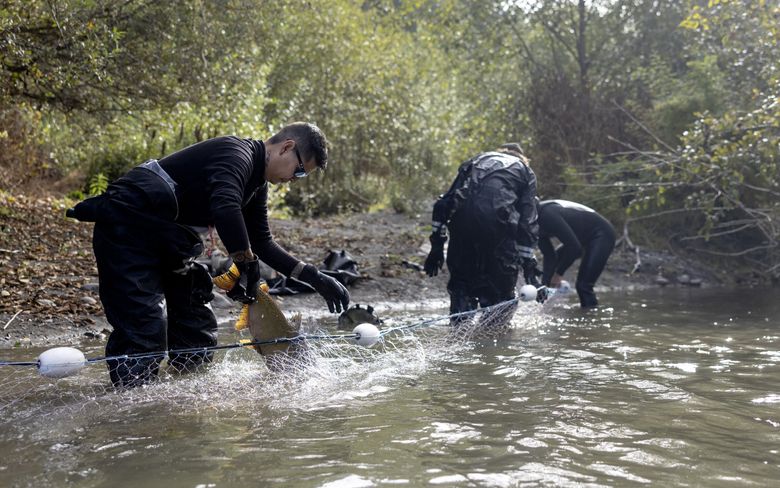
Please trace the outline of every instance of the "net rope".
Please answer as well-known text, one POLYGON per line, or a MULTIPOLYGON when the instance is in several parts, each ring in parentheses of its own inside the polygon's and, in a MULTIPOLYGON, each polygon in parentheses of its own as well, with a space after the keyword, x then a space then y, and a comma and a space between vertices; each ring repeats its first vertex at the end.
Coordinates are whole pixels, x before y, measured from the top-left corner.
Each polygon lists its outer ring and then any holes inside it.
MULTIPOLYGON (((372 348, 356 345, 357 333, 332 334, 319 328, 311 319, 303 325, 299 336, 265 341, 243 340, 221 345, 117 356, 95 356, 86 358, 86 366, 73 376, 58 379, 41 376, 38 370, 39 360, 0 360, 0 426, 36 418, 58 411, 71 413, 100 404, 123 404, 164 400, 186 405, 219 404, 221 409, 245 406, 248 398, 267 398, 266 409, 278 403, 289 404, 296 398, 306 404, 316 403, 322 395, 336 396, 357 391, 349 384, 368 376, 381 383, 418 371, 468 345, 473 339, 494 339, 511 328, 511 320, 519 304, 517 298, 488 307, 466 312, 437 316, 408 323, 394 323, 397 319, 389 319, 387 327, 380 328, 378 342, 372 348), (150 359, 161 360, 161 365, 156 380, 139 388, 120 390, 111 384, 105 368, 95 367, 96 363, 110 365, 112 361, 140 361, 150 359), (306 357, 282 354, 274 355, 273 369, 251 346, 296 342, 305 345, 306 357), (172 357, 201 359, 204 353, 213 354, 212 360, 207 365, 200 362, 172 364, 172 357)), ((377 386, 375 381, 368 386, 369 391, 377 386)), ((96 346, 87 352, 98 350, 96 346)))

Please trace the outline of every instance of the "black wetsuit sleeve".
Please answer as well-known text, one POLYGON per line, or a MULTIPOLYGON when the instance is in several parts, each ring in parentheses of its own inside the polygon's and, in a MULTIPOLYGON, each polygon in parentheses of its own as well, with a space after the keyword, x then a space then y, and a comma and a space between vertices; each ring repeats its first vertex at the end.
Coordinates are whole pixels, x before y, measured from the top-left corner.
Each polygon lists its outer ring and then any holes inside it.
POLYGON ((243 216, 247 227, 252 250, 261 260, 280 273, 289 276, 299 260, 291 255, 276 243, 271 232, 268 217, 268 208, 267 204, 268 194, 268 183, 262 186, 244 209, 243 216))
POLYGON ((524 167, 525 172, 524 183, 525 188, 520 188, 518 192, 518 207, 520 214, 520 219, 518 225, 518 242, 521 246, 520 251, 521 257, 526 258, 530 258, 534 256, 533 252, 538 240, 539 232, 538 216, 536 202, 536 177, 532 170, 528 167, 524 167))
POLYGON ((463 165, 459 170, 458 174, 447 192, 439 197, 433 206, 432 220, 434 224, 438 223, 446 226, 449 222, 452 216, 461 205, 464 199, 462 194, 469 174, 465 170, 463 165))
POLYGON ((207 192, 210 196, 209 207, 216 229, 228 252, 232 253, 243 250, 249 249, 249 238, 242 211, 242 201, 244 190, 252 173, 252 168, 250 164, 239 160, 226 160, 215 163, 209 175, 207 192))
POLYGON ((538 245, 543 257, 543 269, 542 284, 549 287, 550 280, 556 269, 558 261, 557 253, 549 237, 543 236, 538 240, 538 245))
POLYGON ((583 248, 575 233, 565 220, 562 215, 560 206, 555 205, 543 210, 543 224, 546 234, 554 236, 561 242, 562 246, 558 248, 557 253, 558 262, 555 272, 560 275, 563 275, 573 262, 582 255, 583 248))

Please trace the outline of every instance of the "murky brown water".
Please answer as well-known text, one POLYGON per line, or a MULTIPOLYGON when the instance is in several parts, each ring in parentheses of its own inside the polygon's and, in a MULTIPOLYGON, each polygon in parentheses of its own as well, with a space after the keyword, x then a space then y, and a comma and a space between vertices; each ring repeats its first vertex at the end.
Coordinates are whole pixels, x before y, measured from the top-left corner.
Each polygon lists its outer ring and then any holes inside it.
MULTIPOLYGON (((780 303, 777 290, 699 290, 693 289, 604 294, 600 298, 612 308, 585 314, 575 308, 523 305, 515 316, 513 330, 502 339, 437 350, 424 340, 398 339, 387 348, 327 357, 292 381, 272 381, 262 374, 258 359, 248 351, 233 351, 208 373, 171 381, 140 391, 122 394, 104 391, 105 372, 92 365, 81 379, 67 380, 0 411, 0 486, 127 486, 160 487, 289 486, 613 486, 774 486, 780 478, 780 303)), ((394 319, 399 323, 415 321, 420 312, 400 311, 394 319)), ((33 377, 23 381, 24 388, 39 388, 33 377)), ((34 357, 38 352, 26 350, 17 359, 34 357)))

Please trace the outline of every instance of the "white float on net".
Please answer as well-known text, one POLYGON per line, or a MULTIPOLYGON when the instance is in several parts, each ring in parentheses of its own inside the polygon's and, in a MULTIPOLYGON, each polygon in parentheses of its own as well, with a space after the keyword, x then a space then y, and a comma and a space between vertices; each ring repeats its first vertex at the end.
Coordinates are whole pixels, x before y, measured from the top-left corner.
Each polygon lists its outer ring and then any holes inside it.
POLYGON ((520 288, 519 292, 519 296, 520 300, 525 302, 532 301, 536 300, 537 296, 537 288, 530 284, 526 284, 520 288))
POLYGON ((39 372, 42 376, 50 378, 64 378, 78 373, 87 363, 85 356, 80 350, 72 347, 57 347, 44 351, 37 359, 39 372))
POLYGON ((357 344, 365 347, 369 347, 377 343, 380 337, 380 331, 374 324, 368 323, 361 323, 354 328, 353 332, 356 336, 354 340, 357 344))

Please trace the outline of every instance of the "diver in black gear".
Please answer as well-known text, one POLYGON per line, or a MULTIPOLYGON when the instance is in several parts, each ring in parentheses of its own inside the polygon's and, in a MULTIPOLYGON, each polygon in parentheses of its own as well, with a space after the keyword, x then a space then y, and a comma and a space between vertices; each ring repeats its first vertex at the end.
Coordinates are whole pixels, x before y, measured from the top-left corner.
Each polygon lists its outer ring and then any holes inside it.
MULTIPOLYGON (((536 178, 519 144, 511 143, 502 146, 494 152, 483 153, 463 163, 449 190, 434 203, 432 218, 431 250, 423 267, 429 276, 435 276, 444 264, 444 244, 450 236, 446 262, 450 273, 450 278, 447 287, 450 297, 450 310, 452 314, 474 310, 478 307, 486 307, 514 298, 520 269, 527 283, 540 287, 536 274, 536 262, 533 252, 537 242, 536 178)), ((537 299, 543 302, 546 296, 543 288, 537 299)))
MULTIPOLYGON (((112 382, 120 387, 135 387, 157 378, 162 351, 205 347, 217 345, 217 321, 207 303, 212 297, 212 282, 207 270, 193 260, 204 250, 198 231, 213 224, 241 274, 241 281, 227 294, 234 299, 248 304, 256 299, 261 278, 259 258, 280 273, 308 283, 324 297, 331 312, 347 309, 350 294, 339 282, 289 254, 275 242, 269 227, 267 205, 268 185, 294 181, 328 165, 326 139, 318 127, 307 123, 293 123, 265 141, 226 136, 200 142, 161 159, 148 161, 132 169, 110 185, 104 194, 81 202, 66 214, 82 221, 95 222, 93 244, 100 281, 99 293, 108 321, 113 327, 106 346, 106 355, 114 358, 107 361, 112 382), (121 355, 146 355, 141 358, 115 358, 121 355)), ((170 354, 169 364, 181 371, 211 361, 211 352, 199 352, 170 354)))
POLYGON ((598 303, 594 290, 595 283, 601 274, 614 247, 616 238, 614 229, 608 220, 590 208, 577 203, 564 200, 548 200, 539 203, 539 248, 543 256, 543 284, 552 287, 558 287, 564 274, 576 259, 582 258, 576 281, 576 288, 582 308, 596 307, 598 303), (555 249, 551 241, 553 236, 562 244, 555 249))

